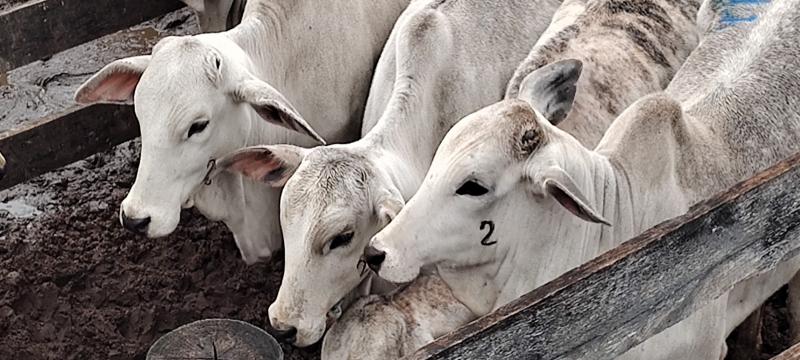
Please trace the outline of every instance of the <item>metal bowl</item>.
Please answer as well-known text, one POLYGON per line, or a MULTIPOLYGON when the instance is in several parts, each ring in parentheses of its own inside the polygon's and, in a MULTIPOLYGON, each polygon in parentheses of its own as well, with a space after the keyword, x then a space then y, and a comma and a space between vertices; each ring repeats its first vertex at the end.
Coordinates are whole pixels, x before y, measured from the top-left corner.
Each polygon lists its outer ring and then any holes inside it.
POLYGON ((151 347, 146 356, 146 360, 191 359, 189 358, 259 360, 283 360, 283 353, 277 341, 264 330, 242 321, 227 319, 208 319, 194 322, 180 327, 159 338, 151 347))

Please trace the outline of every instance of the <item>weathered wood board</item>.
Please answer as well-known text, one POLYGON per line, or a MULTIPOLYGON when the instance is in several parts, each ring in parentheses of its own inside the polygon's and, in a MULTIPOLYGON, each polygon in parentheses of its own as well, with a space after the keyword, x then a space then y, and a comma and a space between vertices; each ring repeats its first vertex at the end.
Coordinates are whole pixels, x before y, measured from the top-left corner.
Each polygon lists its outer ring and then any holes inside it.
POLYGON ((0 74, 0 150, 8 160, 6 177, 0 183, 0 189, 4 189, 43 173, 73 162, 138 136, 138 125, 133 114, 133 108, 128 106, 102 106, 82 107, 75 104, 72 98, 77 87, 90 76, 111 61, 124 57, 146 54, 159 39, 169 35, 182 35, 196 33, 199 29, 191 11, 185 8, 158 19, 147 22, 75 47, 55 55, 46 61, 37 62, 0 74))
POLYGON ((770 360, 800 360, 800 343, 798 343, 788 349, 775 357, 774 357, 770 360))
POLYGON ((98 1, 76 0, 31 0, 0 12, 0 73, 38 60, 96 38, 131 26, 178 9, 184 5, 180 1, 174 0, 110 0, 98 1))
POLYGON ((686 215, 664 222, 635 238, 484 317, 477 320, 421 349, 410 359, 611 359, 679 321, 727 291, 736 283, 768 270, 797 254, 800 247, 800 193, 797 189, 800 180, 800 153, 710 199, 695 206, 686 215))
POLYGON ((109 105, 99 105, 90 107, 77 106, 62 113, 50 116, 33 123, 0 135, 0 151, 7 159, 6 176, 0 183, 0 190, 49 171, 113 147, 126 140, 138 136, 139 132, 138 125, 132 107, 109 105))

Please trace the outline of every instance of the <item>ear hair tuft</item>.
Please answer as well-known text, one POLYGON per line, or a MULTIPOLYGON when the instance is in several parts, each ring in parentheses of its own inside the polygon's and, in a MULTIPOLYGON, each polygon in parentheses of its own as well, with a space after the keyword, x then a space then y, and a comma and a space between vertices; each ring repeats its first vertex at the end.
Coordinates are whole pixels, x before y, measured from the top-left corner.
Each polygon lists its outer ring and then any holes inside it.
POLYGON ((522 135, 519 143, 521 152, 526 155, 529 155, 538 148, 541 142, 541 133, 537 128, 525 130, 522 135))

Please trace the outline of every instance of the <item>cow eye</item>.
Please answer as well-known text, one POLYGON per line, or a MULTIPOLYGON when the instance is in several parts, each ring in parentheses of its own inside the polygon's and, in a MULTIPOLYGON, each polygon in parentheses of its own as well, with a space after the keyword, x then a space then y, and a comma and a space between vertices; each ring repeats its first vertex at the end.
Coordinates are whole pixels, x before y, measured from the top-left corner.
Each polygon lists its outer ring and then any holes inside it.
POLYGON ((330 250, 349 245, 352 240, 354 236, 354 232, 347 232, 334 236, 331 240, 329 246, 330 250))
POLYGON ((206 129, 209 123, 209 121, 199 121, 192 124, 189 129, 187 138, 188 137, 190 137, 196 134, 200 133, 206 129))
POLYGON ((456 194, 460 195, 475 196, 480 196, 484 195, 490 191, 487 188, 481 185, 477 182, 473 180, 469 180, 463 184, 456 190, 456 194))

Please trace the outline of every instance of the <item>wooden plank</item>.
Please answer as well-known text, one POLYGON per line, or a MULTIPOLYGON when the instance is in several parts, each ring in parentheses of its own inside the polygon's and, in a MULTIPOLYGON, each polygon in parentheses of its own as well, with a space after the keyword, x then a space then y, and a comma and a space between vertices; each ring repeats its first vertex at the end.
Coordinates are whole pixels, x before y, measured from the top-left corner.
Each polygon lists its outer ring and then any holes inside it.
POLYGON ((797 254, 800 246, 800 193, 796 190, 800 179, 800 158, 798 154, 694 207, 685 215, 665 222, 578 268, 421 349, 410 359, 609 359, 619 355, 648 338, 676 323, 729 290, 733 284, 773 268, 781 261, 797 254))
POLYGON ((105 150, 138 135, 138 126, 131 106, 110 106, 82 107, 74 103, 72 96, 79 85, 106 64, 119 58, 148 53, 157 40, 170 35, 188 35, 199 30, 190 10, 183 8, 164 17, 138 25, 124 31, 114 33, 59 53, 46 61, 38 62, 14 69, 0 78, 0 150, 8 159, 7 175, 0 183, 1 190, 43 173, 84 158, 89 155, 105 150))
POLYGON ((798 343, 788 349, 780 354, 772 358, 771 360, 800 360, 800 343, 798 343))
POLYGON ((0 134, 0 151, 7 159, 6 175, 0 182, 0 189, 4 189, 49 171, 105 150, 137 136, 140 130, 131 106, 98 105, 89 107, 78 106, 65 112, 47 117, 22 128, 0 134))
POLYGON ((74 46, 178 9, 183 6, 181 2, 174 0, 110 0, 98 1, 76 0, 32 0, 0 12, 0 73, 46 57, 74 46))

